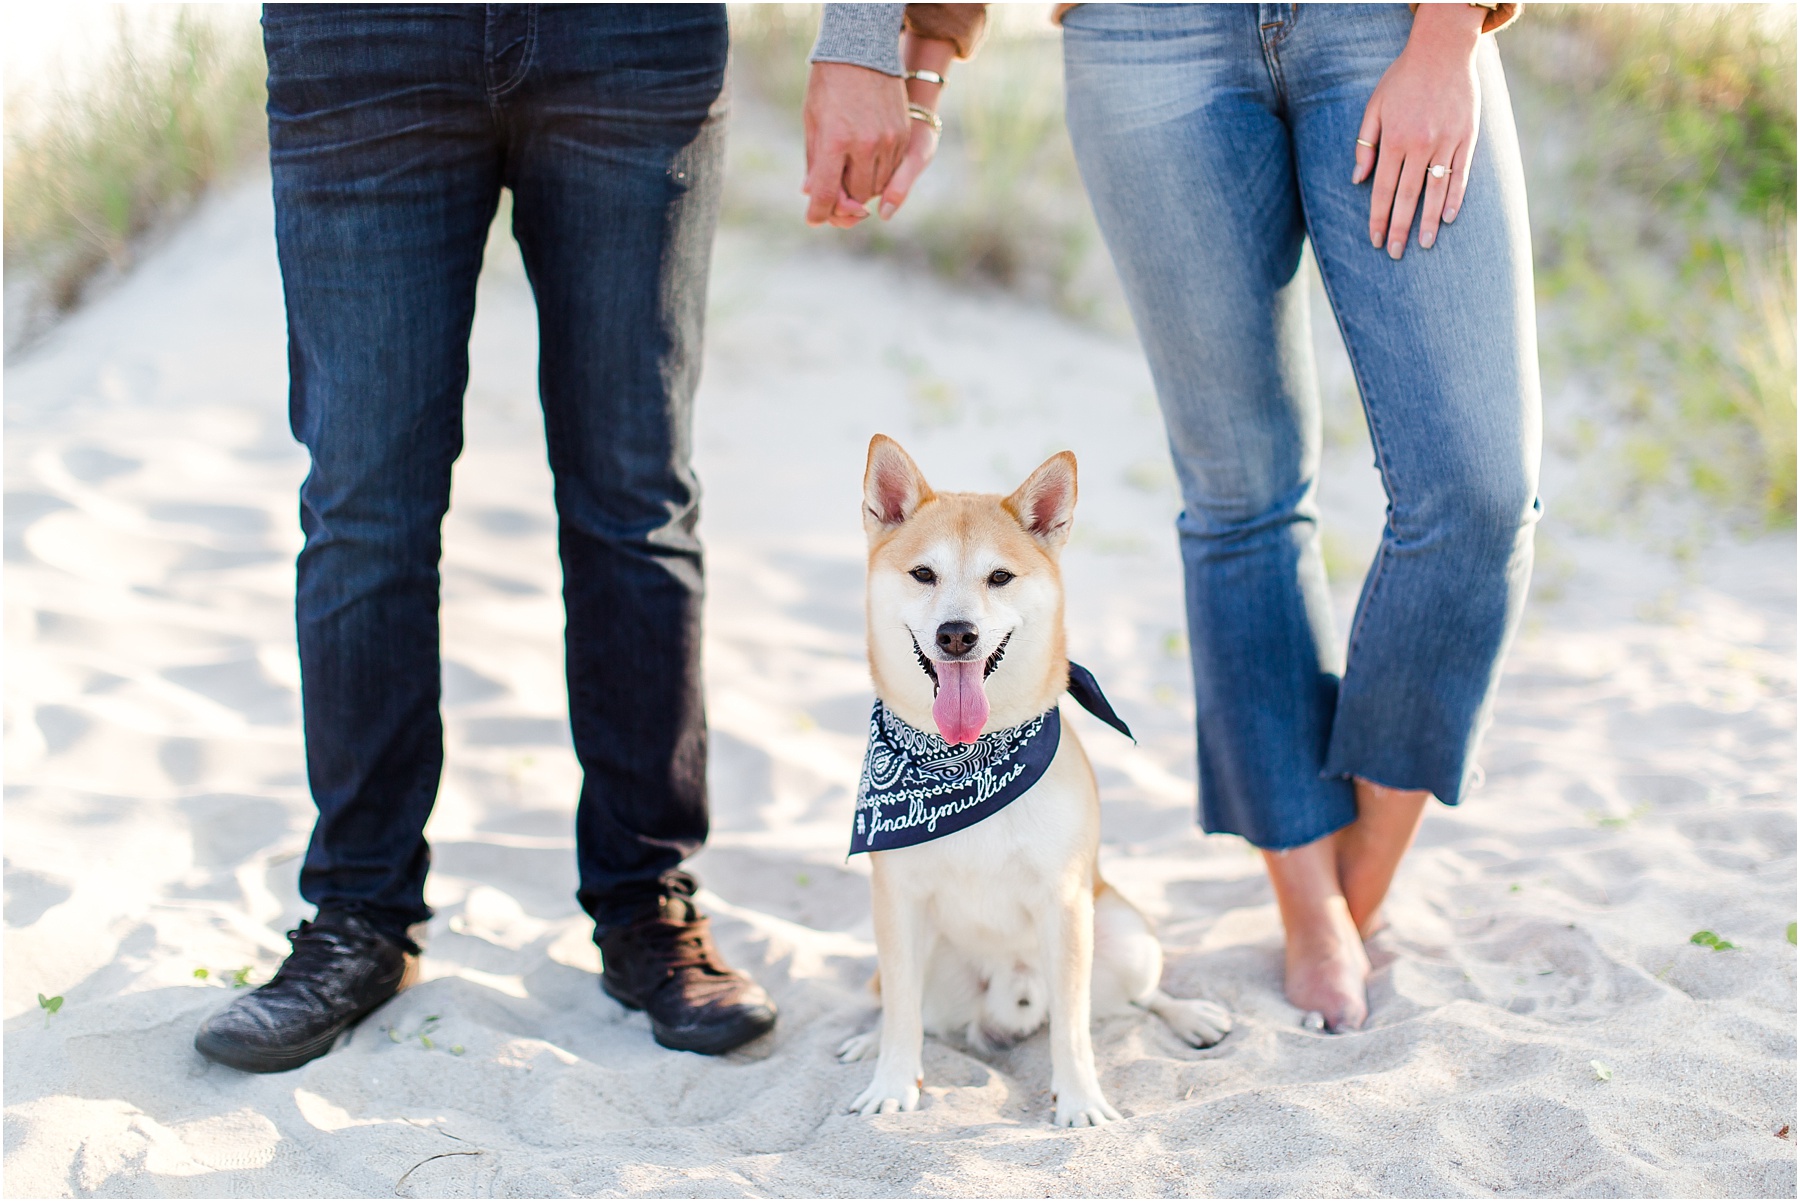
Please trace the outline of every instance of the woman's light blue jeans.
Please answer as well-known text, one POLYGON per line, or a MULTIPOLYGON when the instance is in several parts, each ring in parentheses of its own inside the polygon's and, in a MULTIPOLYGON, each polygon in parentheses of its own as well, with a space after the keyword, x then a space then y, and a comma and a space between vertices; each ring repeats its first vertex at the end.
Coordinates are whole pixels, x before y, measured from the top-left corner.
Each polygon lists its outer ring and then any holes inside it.
POLYGON ((1308 844, 1355 820, 1352 776, 1457 803, 1469 786, 1505 650, 1520 615, 1530 572, 1541 435, 1529 237, 1518 144, 1494 38, 1484 36, 1477 60, 1482 96, 1479 139, 1461 212, 1429 251, 1412 244, 1398 263, 1369 241, 1370 185, 1352 186, 1355 142, 1367 100, 1405 44, 1413 21, 1406 5, 1087 5, 1064 17, 1068 123, 1077 159, 1152 369, 1185 504, 1177 525, 1186 573, 1203 825, 1273 850, 1308 844), (1301 246, 1309 240, 1353 367, 1389 502, 1387 523, 1357 607, 1345 662, 1340 664, 1319 540, 1315 484, 1322 435, 1301 246))

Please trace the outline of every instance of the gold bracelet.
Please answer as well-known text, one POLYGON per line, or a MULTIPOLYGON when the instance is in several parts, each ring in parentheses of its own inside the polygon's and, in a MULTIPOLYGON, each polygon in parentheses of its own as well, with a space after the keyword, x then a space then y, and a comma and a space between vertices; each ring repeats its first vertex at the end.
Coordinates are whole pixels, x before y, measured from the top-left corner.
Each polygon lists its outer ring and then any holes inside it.
POLYGON ((905 78, 909 80, 918 80, 941 87, 946 85, 947 81, 945 77, 937 72, 925 69, 907 71, 905 78))
POLYGON ((919 104, 908 102, 908 114, 911 119, 921 121, 929 125, 933 129, 934 133, 941 136, 943 129, 943 123, 941 117, 931 110, 919 104))

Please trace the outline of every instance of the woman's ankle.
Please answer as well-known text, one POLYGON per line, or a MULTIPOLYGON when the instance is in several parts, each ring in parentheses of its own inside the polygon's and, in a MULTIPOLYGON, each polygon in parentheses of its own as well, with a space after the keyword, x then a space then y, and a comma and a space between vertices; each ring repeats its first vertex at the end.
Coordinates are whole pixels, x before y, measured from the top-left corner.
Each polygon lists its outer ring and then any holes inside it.
POLYGON ((1334 836, 1335 867, 1353 923, 1362 937, 1367 938, 1384 925, 1381 909, 1405 852, 1409 849, 1421 823, 1429 792, 1393 789, 1357 777, 1355 785, 1358 808, 1358 819, 1334 836))

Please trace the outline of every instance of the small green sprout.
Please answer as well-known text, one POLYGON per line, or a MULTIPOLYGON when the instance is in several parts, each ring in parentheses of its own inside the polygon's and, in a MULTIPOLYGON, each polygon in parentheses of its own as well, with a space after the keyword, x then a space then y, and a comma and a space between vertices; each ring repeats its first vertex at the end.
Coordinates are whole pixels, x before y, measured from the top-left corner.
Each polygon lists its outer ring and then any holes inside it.
POLYGON ((809 874, 803 872, 796 875, 795 882, 798 886, 805 887, 810 886, 811 882, 811 878, 809 874))
POLYGON ((205 967, 198 967, 193 970, 192 976, 201 980, 207 980, 210 976, 209 970, 205 967))
POLYGON ((1791 921, 1786 928, 1786 940, 1791 944, 1796 944, 1797 930, 1797 924, 1791 921))
POLYGON ((1522 884, 1515 882, 1509 886, 1509 893, 1518 893, 1522 892, 1522 884))
POLYGON ((1623 829, 1650 812, 1650 806, 1646 804, 1635 805, 1625 816, 1609 815, 1597 810, 1589 811, 1588 815, 1595 825, 1603 829, 1623 829))
MULTIPOLYGON (((435 1050, 437 1045, 432 1036, 440 1021, 440 1015, 425 1015, 419 1027, 410 1034, 404 1034, 396 1027, 390 1026, 385 1029, 391 1042, 398 1044, 416 1039, 424 1050, 435 1050)), ((449 1050, 458 1055, 462 1054, 461 1045, 457 1045, 449 1050)))
POLYGON ((246 965, 231 973, 231 981, 233 989, 249 987, 248 977, 254 966, 246 965))
POLYGON ((453 1055, 460 1056, 464 1054, 465 1050, 464 1046, 460 1044, 456 1044, 451 1046, 449 1050, 453 1055))
POLYGON ((64 999, 61 995, 47 997, 41 993, 37 993, 37 1001, 44 1013, 46 1026, 51 1015, 56 1014, 63 1005, 64 999))
POLYGON ((1715 951, 1724 951, 1736 949, 1736 945, 1727 940, 1723 939, 1710 930, 1702 930, 1694 933, 1690 938, 1690 943, 1695 945, 1708 947, 1715 951))
POLYGON ((1613 1074, 1612 1068, 1597 1059, 1589 1062, 1597 1081, 1611 1081, 1613 1074))

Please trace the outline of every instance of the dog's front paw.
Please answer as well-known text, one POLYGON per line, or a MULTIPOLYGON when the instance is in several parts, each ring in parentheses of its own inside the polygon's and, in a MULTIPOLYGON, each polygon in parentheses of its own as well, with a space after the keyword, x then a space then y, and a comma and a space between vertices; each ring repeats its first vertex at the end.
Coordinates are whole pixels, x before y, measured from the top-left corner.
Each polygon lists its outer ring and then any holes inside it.
POLYGON ((917 1109, 920 1096, 921 1079, 915 1077, 909 1080, 898 1077, 890 1080, 878 1070, 874 1081, 851 1103, 850 1111, 864 1116, 913 1111, 917 1109))
POLYGON ((1157 1008, 1157 1012, 1177 1036, 1190 1045, 1199 1048, 1211 1047, 1221 1041, 1232 1028, 1232 1018, 1225 1008, 1213 1002, 1197 999, 1170 999, 1157 1008))
POLYGON ((838 1050, 838 1059, 845 1064, 871 1058, 878 1053, 880 1041, 880 1029, 876 1029, 850 1038, 843 1042, 838 1050))
POLYGON ((1096 1087, 1093 1091, 1078 1091, 1058 1094, 1054 1124, 1059 1127, 1098 1127, 1121 1118, 1119 1112, 1108 1103, 1096 1087))

